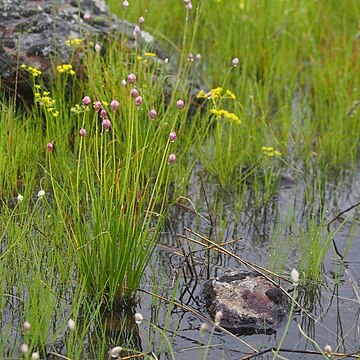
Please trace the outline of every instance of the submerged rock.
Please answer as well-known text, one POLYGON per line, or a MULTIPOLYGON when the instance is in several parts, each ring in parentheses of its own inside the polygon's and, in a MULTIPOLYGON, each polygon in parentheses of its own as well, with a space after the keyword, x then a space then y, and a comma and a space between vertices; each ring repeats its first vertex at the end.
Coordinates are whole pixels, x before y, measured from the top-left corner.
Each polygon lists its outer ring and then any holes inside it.
MULTIPOLYGON (((80 39, 84 41, 108 39, 111 34, 115 42, 120 40, 119 33, 124 33, 128 48, 132 48, 135 44, 135 38, 133 33, 135 25, 122 20, 115 16, 110 14, 104 0, 58 0, 54 1, 42 0, 0 0, 0 83, 3 92, 13 94, 16 88, 18 96, 24 100, 28 100, 31 95, 31 83, 27 73, 19 70, 19 65, 24 63, 41 71, 45 77, 52 72, 53 63, 62 64, 71 62, 75 66, 80 63, 83 51, 74 51, 74 46, 69 45, 69 39, 80 39), (83 18, 86 13, 92 14, 90 18, 83 18)), ((142 46, 162 56, 162 51, 152 35, 142 30, 136 40, 142 46)))
POLYGON ((221 311, 223 314, 221 322, 221 326, 237 333, 246 334, 257 332, 262 333, 272 333, 274 327, 278 326, 286 317, 289 309, 287 298, 285 294, 262 275, 256 272, 232 272, 215 279, 206 282, 204 290, 210 315, 214 318, 216 312, 221 311))

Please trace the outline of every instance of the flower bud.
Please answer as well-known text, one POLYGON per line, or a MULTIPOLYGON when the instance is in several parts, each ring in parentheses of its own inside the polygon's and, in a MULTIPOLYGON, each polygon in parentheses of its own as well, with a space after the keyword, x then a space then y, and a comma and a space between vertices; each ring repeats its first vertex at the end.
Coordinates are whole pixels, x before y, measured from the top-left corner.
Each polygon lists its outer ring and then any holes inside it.
POLYGON ((67 323, 68 327, 70 331, 74 331, 75 329, 75 324, 74 320, 70 319, 69 319, 67 323))
POLYGON ((233 67, 236 67, 239 63, 239 58, 236 57, 232 59, 232 63, 231 61, 233 67))
POLYGON ((86 106, 90 105, 91 101, 91 98, 89 96, 85 96, 82 101, 83 105, 86 106))
POLYGON ((106 118, 107 114, 106 110, 105 109, 101 109, 100 114, 100 115, 102 118, 106 118))
POLYGON ((22 345, 21 343, 20 350, 23 354, 27 354, 29 352, 29 348, 27 344, 23 343, 22 345))
POLYGON ((168 158, 167 164, 168 163, 169 165, 173 165, 176 161, 176 155, 174 154, 170 154, 168 158))
POLYGON ((31 328, 31 325, 29 321, 25 321, 23 324, 23 328, 24 332, 29 332, 31 328))
POLYGON ((110 106, 113 111, 116 111, 117 110, 119 106, 119 102, 115 99, 111 101, 110 106))
POLYGON ((155 119, 157 115, 157 112, 154 108, 150 110, 149 115, 152 120, 153 120, 155 119))
POLYGON ((217 325, 219 325, 223 317, 223 312, 221 311, 217 311, 215 315, 214 322, 217 325))
POLYGON ((107 131, 110 129, 111 125, 111 123, 109 119, 105 118, 102 122, 102 124, 103 128, 107 131))
POLYGON ((86 130, 83 128, 81 128, 79 132, 80 136, 84 138, 85 136, 86 138, 86 130))
POLYGON ((99 54, 101 50, 101 48, 100 44, 96 43, 94 47, 96 53, 99 54))
POLYGON ((176 102, 177 109, 183 109, 185 105, 183 99, 182 101, 181 99, 176 102))
POLYGON ((290 275, 291 279, 291 280, 295 286, 296 285, 297 285, 299 281, 299 272, 294 268, 293 268, 290 275))
POLYGON ((143 317, 141 313, 135 313, 134 318, 135 318, 135 322, 138 324, 139 324, 143 321, 143 317))
POLYGON ((135 104, 138 108, 140 106, 143 101, 143 98, 140 96, 139 96, 135 98, 135 104))
POLYGON ((130 94, 132 98, 136 98, 138 95, 138 91, 134 88, 132 88, 130 94))
POLYGON ((40 360, 40 356, 38 352, 34 352, 33 354, 32 352, 31 360, 40 360))
POLYGON ((96 111, 100 110, 100 109, 102 106, 102 102, 100 101, 96 101, 94 104, 94 108, 96 111))
POLYGON ((41 189, 38 193, 38 195, 37 193, 38 199, 42 199, 45 195, 45 191, 41 189))
POLYGON ((136 76, 132 73, 130 73, 127 78, 127 80, 130 84, 134 84, 136 81, 136 76))
POLYGON ((170 142, 173 142, 171 143, 175 142, 177 136, 175 132, 171 131, 173 132, 170 132, 169 137, 170 142))
POLYGON ((86 22, 90 20, 91 18, 91 14, 89 13, 85 13, 83 17, 83 20, 86 22))
POLYGON ((48 143, 47 146, 47 150, 48 152, 52 152, 54 149, 54 144, 52 143, 48 143))

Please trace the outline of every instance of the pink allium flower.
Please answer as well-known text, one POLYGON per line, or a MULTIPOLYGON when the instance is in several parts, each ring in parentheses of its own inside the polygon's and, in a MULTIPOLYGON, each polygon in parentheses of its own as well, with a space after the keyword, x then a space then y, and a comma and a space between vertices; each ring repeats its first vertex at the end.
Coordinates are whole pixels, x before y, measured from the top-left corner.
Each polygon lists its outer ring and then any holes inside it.
POLYGON ((103 128, 107 131, 110 129, 111 125, 111 123, 109 119, 105 118, 102 122, 102 124, 103 128))
POLYGON ((184 2, 186 9, 191 10, 192 9, 192 5, 191 0, 184 0, 184 2))
POLYGON ((171 131, 173 132, 170 132, 169 137, 170 142, 175 142, 177 136, 175 132, 171 131))
POLYGON ((119 102, 115 99, 111 101, 110 106, 113 111, 116 111, 117 110, 119 106, 119 102))
POLYGON ((152 120, 153 120, 155 119, 157 115, 157 112, 154 108, 150 110, 149 115, 152 120))
POLYGON ((94 104, 94 108, 97 112, 102 106, 102 105, 101 101, 96 101, 94 104))
POLYGON ((174 154, 170 154, 168 158, 168 162, 166 162, 170 165, 174 164, 176 161, 176 155, 174 154))
POLYGON ((83 128, 81 128, 79 132, 80 136, 84 138, 85 136, 86 138, 86 130, 83 128))
POLYGON ((86 21, 86 22, 90 20, 91 18, 91 14, 89 13, 85 13, 83 17, 84 21, 86 21))
POLYGON ((184 101, 180 99, 176 102, 177 109, 183 109, 185 105, 184 101))
POLYGON ((124 78, 121 82, 123 86, 126 86, 127 83, 125 79, 124 78))
POLYGON ((134 28, 133 33, 134 36, 136 36, 140 34, 141 32, 141 30, 139 26, 137 24, 134 28))
POLYGON ((136 97, 135 101, 135 105, 138 107, 140 106, 143 101, 143 100, 142 96, 137 96, 139 97, 136 97))
POLYGON ((100 116, 103 118, 106 118, 107 114, 106 110, 104 109, 103 108, 100 112, 100 116))
POLYGON ((127 80, 130 84, 134 84, 136 81, 136 76, 132 73, 130 73, 127 78, 127 80))
POLYGON ((236 67, 239 63, 239 58, 236 57, 232 59, 232 63, 231 61, 233 67, 236 67))
POLYGON ((200 61, 201 59, 201 54, 199 53, 197 54, 196 55, 196 60, 200 61))
POLYGON ((47 150, 48 152, 52 152, 54 149, 54 144, 52 143, 48 143, 47 146, 47 150))
POLYGON ((129 2, 126 0, 122 2, 122 6, 125 10, 128 6, 129 8, 129 2))
POLYGON ((143 16, 140 16, 138 20, 139 24, 145 23, 144 22, 145 20, 143 16))
POLYGON ((86 106, 90 105, 91 101, 91 98, 89 96, 85 96, 82 101, 83 105, 86 106))
POLYGON ((132 98, 136 98, 138 95, 138 91, 134 88, 132 89, 131 90, 130 94, 132 98))

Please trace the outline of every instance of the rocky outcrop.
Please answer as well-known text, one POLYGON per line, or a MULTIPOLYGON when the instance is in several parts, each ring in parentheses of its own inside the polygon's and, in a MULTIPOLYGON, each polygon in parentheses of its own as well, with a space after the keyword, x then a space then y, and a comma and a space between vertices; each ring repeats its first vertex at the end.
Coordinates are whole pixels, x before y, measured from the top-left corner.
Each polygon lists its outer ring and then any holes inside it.
MULTIPOLYGON (((108 38, 111 34, 119 39, 120 32, 124 33, 129 48, 133 47, 135 39, 133 33, 135 25, 121 20, 114 15, 110 15, 104 0, 0 0, 0 79, 2 91, 8 93, 12 93, 16 90, 20 98, 27 100, 31 92, 31 88, 27 74, 19 70, 19 66, 23 63, 29 66, 33 66, 41 71, 45 78, 50 74, 53 63, 71 63, 75 66, 80 63, 83 52, 74 52, 74 47, 66 43, 70 39, 83 39, 84 41, 108 38), (92 14, 89 20, 83 20, 86 13, 92 14)), ((155 52, 161 57, 162 51, 152 36, 142 30, 136 39, 147 46, 149 50, 155 52)))
POLYGON ((215 279, 211 280, 206 283, 204 289, 210 315, 214 318, 215 314, 220 311, 222 312, 221 326, 239 334, 248 334, 256 332, 261 333, 272 333, 274 328, 280 324, 283 319, 285 319, 289 309, 287 298, 285 294, 262 275, 256 272, 232 272, 215 279))

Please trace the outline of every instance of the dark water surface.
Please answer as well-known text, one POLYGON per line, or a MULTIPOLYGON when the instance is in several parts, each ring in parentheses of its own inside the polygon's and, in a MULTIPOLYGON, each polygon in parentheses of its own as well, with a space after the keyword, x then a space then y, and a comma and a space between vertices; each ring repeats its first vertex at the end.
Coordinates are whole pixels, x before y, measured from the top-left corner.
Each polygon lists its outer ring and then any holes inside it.
MULTIPOLYGON (((201 241, 199 237, 183 229, 189 228, 206 237, 220 241, 237 240, 226 247, 242 258, 271 269, 275 255, 288 248, 288 255, 282 270, 283 275, 288 275, 293 267, 297 268, 301 255, 292 245, 288 246, 289 238, 298 234, 294 229, 305 229, 309 215, 323 217, 330 222, 339 212, 360 201, 360 172, 350 184, 345 178, 321 190, 315 178, 299 182, 292 177, 281 178, 280 192, 266 206, 255 206, 250 197, 245 199, 245 211, 237 217, 235 208, 236 196, 222 193, 224 207, 213 208, 215 192, 210 185, 202 187, 194 176, 190 194, 193 204, 201 204, 197 210, 203 217, 191 210, 192 206, 187 200, 181 200, 182 205, 177 205, 155 255, 155 259, 148 272, 144 288, 170 299, 178 275, 179 287, 174 299, 194 309, 208 318, 202 290, 205 281, 230 269, 247 269, 231 257, 214 252, 198 251, 186 260, 174 251, 181 252, 181 245, 185 254, 189 254, 189 245, 193 251, 202 247, 186 241, 179 233, 201 241), (206 220, 210 213, 214 219, 212 223, 206 220), (274 251, 274 242, 278 243, 278 250, 274 251), (204 206, 208 202, 210 207, 204 206)), ((282 348, 297 350, 319 350, 300 333, 298 326, 323 349, 328 343, 335 352, 350 353, 360 351, 360 238, 357 207, 330 225, 332 231, 338 230, 334 238, 339 252, 343 253, 349 248, 343 265, 331 242, 321 274, 320 283, 299 288, 298 301, 312 316, 307 315, 296 309, 282 348), (347 219, 339 230, 339 224, 347 219)), ((173 348, 176 359, 204 359, 204 345, 211 343, 206 359, 239 359, 253 352, 249 346, 261 351, 278 345, 285 329, 286 321, 270 335, 261 334, 232 336, 216 329, 211 336, 211 327, 202 338, 199 330, 203 320, 189 311, 176 306, 172 307, 163 302, 155 308, 151 303, 151 295, 142 294, 138 310, 148 319, 164 329, 170 340, 175 335, 173 348)), ((140 324, 140 333, 144 349, 157 352, 160 340, 146 324, 140 324)), ((280 352, 281 356, 288 359, 320 359, 319 355, 280 352)), ((256 359, 270 359, 274 356, 271 352, 256 359)), ((172 358, 163 354, 160 358, 172 358)), ((322 229, 326 233, 326 222, 322 229)))

